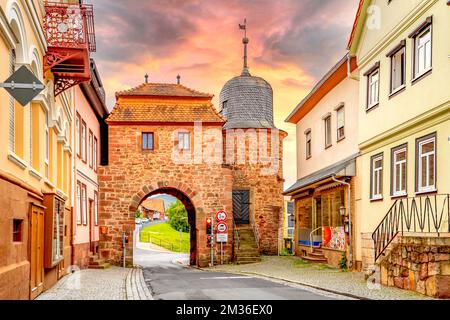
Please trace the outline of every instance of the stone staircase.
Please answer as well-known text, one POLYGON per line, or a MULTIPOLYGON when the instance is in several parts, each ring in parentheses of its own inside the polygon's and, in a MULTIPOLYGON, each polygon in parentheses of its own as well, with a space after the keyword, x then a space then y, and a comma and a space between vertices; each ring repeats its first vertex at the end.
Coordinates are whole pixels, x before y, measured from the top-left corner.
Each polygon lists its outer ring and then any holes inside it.
POLYGON ((313 247, 313 251, 311 252, 310 250, 304 251, 304 253, 302 257, 301 256, 302 259, 310 262, 323 263, 328 263, 328 261, 321 247, 313 247))
POLYGON ((237 241, 235 241, 235 262, 238 264, 245 264, 256 263, 261 261, 259 250, 254 233, 253 228, 248 224, 244 225, 235 225, 239 235, 239 240, 240 244, 238 249, 237 241))
POLYGON ((101 259, 97 256, 99 255, 90 255, 89 258, 89 263, 88 268, 91 269, 106 269, 110 267, 110 264, 105 261, 104 259, 101 259))

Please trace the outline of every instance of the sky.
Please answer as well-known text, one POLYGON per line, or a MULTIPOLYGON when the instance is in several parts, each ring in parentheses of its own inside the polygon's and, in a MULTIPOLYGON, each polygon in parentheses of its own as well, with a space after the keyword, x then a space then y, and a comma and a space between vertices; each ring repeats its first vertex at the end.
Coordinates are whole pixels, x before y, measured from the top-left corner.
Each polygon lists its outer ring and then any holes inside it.
POLYGON ((107 102, 110 110, 114 105, 116 92, 144 83, 144 75, 148 73, 150 82, 176 83, 176 76, 180 74, 182 84, 191 88, 216 95, 213 101, 218 108, 218 97, 223 86, 229 79, 240 74, 242 67, 243 47, 242 43, 243 33, 237 25, 247 18, 247 35, 250 39, 249 48, 249 68, 252 75, 263 77, 272 85, 274 93, 274 114, 276 126, 289 134, 284 144, 284 175, 286 188, 296 181, 296 158, 295 125, 284 122, 288 115, 309 92, 320 78, 346 53, 346 46, 359 0, 113 0, 91 0, 94 5, 97 51, 93 56, 96 60, 107 95, 107 102))

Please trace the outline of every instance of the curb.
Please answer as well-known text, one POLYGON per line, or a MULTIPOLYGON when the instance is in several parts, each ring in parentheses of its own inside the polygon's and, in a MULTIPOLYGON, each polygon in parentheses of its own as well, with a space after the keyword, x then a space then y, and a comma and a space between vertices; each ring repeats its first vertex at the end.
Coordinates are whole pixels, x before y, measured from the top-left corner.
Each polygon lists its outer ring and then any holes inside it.
POLYGON ((296 281, 291 280, 282 278, 279 278, 262 274, 250 272, 233 272, 222 270, 209 270, 201 269, 202 271, 211 272, 224 272, 238 274, 248 275, 252 276, 256 276, 267 279, 267 280, 271 281, 275 280, 282 281, 303 286, 311 288, 317 290, 326 292, 351 298, 359 300, 374 300, 369 298, 355 295, 344 292, 342 292, 313 285, 296 281))
POLYGON ((150 291, 147 286, 143 277, 143 273, 141 268, 132 268, 129 272, 126 278, 126 294, 127 300, 154 300, 152 295, 150 291))

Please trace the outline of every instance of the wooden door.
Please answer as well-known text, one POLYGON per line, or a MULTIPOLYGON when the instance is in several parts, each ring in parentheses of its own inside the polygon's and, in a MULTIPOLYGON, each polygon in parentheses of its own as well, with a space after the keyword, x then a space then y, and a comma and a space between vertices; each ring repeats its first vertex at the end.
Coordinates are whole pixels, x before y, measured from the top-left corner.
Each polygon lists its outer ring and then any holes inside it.
POLYGON ((233 216, 236 224, 250 224, 250 192, 247 190, 234 190, 232 195, 233 201, 233 216))
POLYGON ((34 299, 43 292, 44 270, 44 210, 36 206, 32 205, 31 209, 30 236, 30 299, 34 299))

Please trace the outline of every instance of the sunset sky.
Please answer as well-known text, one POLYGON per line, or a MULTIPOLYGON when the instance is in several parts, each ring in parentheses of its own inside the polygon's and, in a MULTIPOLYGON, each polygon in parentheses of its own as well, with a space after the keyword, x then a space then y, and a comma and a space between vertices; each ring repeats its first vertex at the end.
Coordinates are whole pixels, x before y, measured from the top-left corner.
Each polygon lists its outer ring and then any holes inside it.
POLYGON ((273 86, 275 120, 277 127, 288 132, 289 136, 285 141, 284 171, 287 187, 296 181, 295 126, 284 122, 290 112, 312 88, 315 84, 345 53, 346 45, 359 0, 166 0, 94 0, 97 51, 94 55, 108 96, 108 108, 112 108, 114 104, 114 92, 144 83, 144 73, 149 73, 150 82, 176 82, 176 76, 180 73, 182 85, 215 95, 214 104, 218 107, 218 96, 225 82, 241 72, 243 51, 242 42, 243 33, 237 26, 247 17, 249 43, 249 65, 251 74, 265 78, 273 86))

